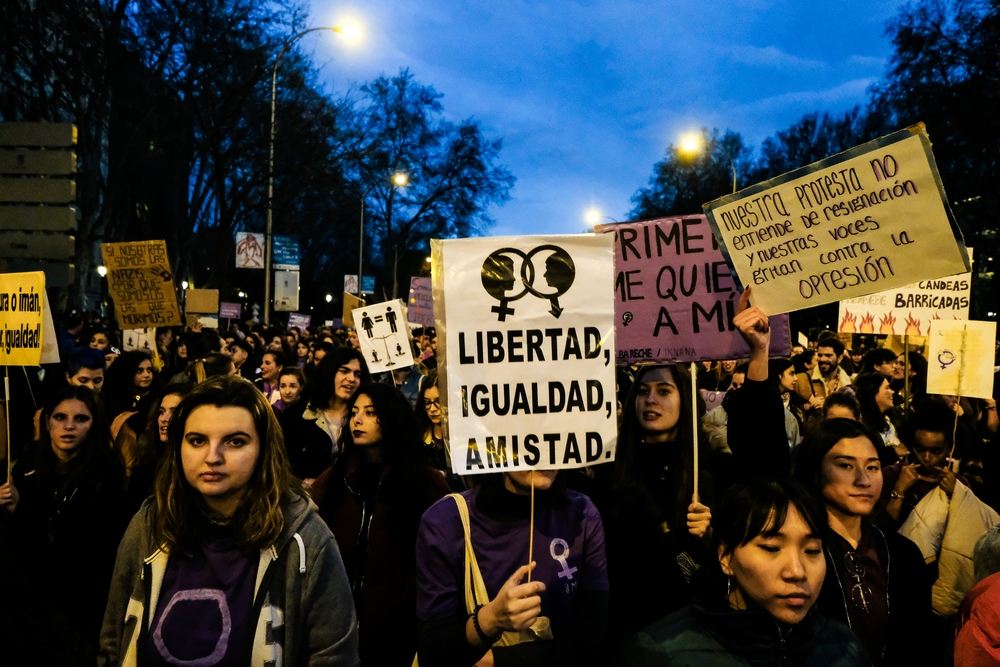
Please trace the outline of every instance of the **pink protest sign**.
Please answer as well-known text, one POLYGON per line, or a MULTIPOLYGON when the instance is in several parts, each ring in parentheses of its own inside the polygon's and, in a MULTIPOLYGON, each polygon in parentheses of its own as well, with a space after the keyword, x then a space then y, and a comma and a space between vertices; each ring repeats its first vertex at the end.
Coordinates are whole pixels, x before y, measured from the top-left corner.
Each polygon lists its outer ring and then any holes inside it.
MULTIPOLYGON (((734 279, 704 215, 680 217, 596 226, 597 233, 615 233, 615 303, 617 360, 619 364, 643 362, 683 362, 747 358, 749 350, 732 323, 739 297, 734 279)), ((790 353, 789 316, 769 314, 772 332, 770 356, 784 356, 790 353)))

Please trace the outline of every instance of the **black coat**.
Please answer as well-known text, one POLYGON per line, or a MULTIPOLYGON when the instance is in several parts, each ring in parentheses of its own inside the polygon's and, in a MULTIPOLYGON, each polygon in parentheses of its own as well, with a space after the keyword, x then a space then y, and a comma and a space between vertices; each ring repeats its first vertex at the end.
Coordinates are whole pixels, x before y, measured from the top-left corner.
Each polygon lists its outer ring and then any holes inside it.
POLYGON ((293 474, 300 479, 315 479, 332 465, 333 443, 329 434, 312 419, 305 418, 304 414, 308 407, 306 400, 298 400, 278 416, 284 434, 285 444, 293 474))

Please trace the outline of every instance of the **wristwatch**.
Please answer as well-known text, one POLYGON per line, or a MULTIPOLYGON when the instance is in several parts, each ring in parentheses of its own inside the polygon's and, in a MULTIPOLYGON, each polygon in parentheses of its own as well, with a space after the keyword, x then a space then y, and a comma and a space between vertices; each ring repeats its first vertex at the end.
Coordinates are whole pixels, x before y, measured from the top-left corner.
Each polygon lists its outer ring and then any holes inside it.
POLYGON ((903 499, 904 495, 893 490, 890 494, 889 493, 891 499, 903 499))

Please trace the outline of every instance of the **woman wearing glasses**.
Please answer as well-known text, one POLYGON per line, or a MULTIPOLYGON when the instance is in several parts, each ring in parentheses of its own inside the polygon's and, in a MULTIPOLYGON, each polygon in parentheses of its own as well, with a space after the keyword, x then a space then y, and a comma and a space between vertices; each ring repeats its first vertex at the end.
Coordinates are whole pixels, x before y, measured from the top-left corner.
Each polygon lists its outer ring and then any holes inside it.
MULTIPOLYGON (((877 666, 923 664, 927 657, 922 638, 930 618, 930 583, 924 573, 924 562, 916 545, 894 532, 882 532, 869 521, 883 486, 882 470, 873 434, 861 423, 846 419, 828 419, 821 422, 797 449, 794 477, 826 506, 828 529, 823 539, 827 573, 817 605, 824 613, 847 624, 854 631, 877 666)), ((783 406, 777 392, 767 390, 767 354, 770 338, 767 316, 756 307, 748 307, 748 293, 744 294, 734 323, 751 349, 750 368, 744 386, 729 398, 729 438, 735 469, 746 475, 787 475, 790 468, 790 455, 784 433, 783 406)))

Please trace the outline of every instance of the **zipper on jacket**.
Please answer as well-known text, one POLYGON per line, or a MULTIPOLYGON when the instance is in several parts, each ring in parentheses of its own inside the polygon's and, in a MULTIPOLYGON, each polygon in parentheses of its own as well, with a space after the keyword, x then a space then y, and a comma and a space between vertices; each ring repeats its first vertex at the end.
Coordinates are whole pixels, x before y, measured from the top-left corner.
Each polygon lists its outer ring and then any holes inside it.
POLYGON ((138 632, 138 638, 136 644, 136 663, 137 667, 142 667, 146 662, 145 655, 148 642, 148 627, 151 621, 151 616, 155 614, 155 610, 150 610, 150 606, 152 594, 152 565, 144 561, 142 569, 141 579, 143 582, 143 588, 144 600, 142 617, 139 621, 138 632))
POLYGON ((841 576, 831 552, 828 546, 824 545, 824 550, 830 564, 832 564, 836 577, 838 590, 840 591, 844 607, 845 617, 848 627, 853 630, 851 623, 850 615, 845 593, 843 588, 843 584, 841 576))
MULTIPOLYGON (((360 547, 360 539, 363 531, 365 534, 367 547, 370 549, 370 538, 371 520, 376 509, 373 507, 372 517, 369 517, 366 526, 365 517, 365 501, 363 497, 352 489, 350 485, 345 478, 345 486, 357 497, 361 498, 362 510, 362 523, 359 532, 356 547, 360 547)), ((368 559, 366 554, 364 566, 360 568, 358 574, 356 598, 359 602, 363 591, 364 575, 364 571, 368 563, 368 559)), ((380 477, 373 502, 377 506, 377 500, 383 481, 380 477)), ((361 616, 360 610, 357 611, 357 625, 360 631, 361 616)), ((355 587, 352 584, 352 593, 355 587)))

